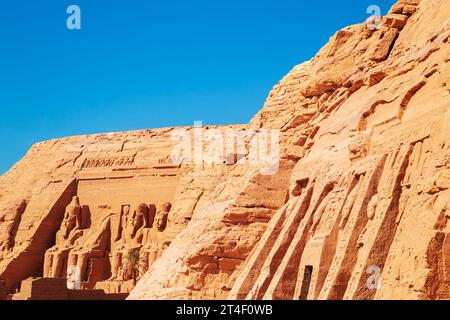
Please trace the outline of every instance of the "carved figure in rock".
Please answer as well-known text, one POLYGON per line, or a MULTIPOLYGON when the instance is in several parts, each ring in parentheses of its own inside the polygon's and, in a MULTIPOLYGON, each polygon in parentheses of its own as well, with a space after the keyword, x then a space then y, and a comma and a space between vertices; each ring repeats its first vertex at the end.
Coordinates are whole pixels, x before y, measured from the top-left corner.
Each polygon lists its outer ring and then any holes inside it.
POLYGON ((360 158, 366 157, 368 152, 368 136, 364 135, 353 136, 348 147, 349 151, 349 156, 350 160, 354 160, 360 158))
POLYGON ((170 212, 171 208, 171 203, 161 203, 157 205, 155 219, 153 227, 148 234, 143 250, 147 268, 151 266, 155 260, 157 260, 168 245, 167 241, 167 237, 164 233, 167 227, 168 221, 168 216, 170 212))
POLYGON ((160 232, 164 231, 167 225, 168 217, 169 213, 171 209, 171 204, 169 203, 162 203, 158 205, 155 221, 156 227, 160 232))
POLYGON ((118 278, 122 273, 122 252, 118 251, 113 251, 115 252, 112 252, 110 257, 111 265, 111 276, 110 280, 114 280, 118 278))
POLYGON ((354 187, 350 193, 346 202, 342 210, 342 219, 339 227, 342 231, 346 225, 351 213, 357 197, 358 195, 360 183, 359 181, 358 184, 354 187))
POLYGON ((5 216, 0 216, 0 222, 1 220, 0 227, 0 260, 1 262, 2 258, 3 251, 7 251, 10 249, 11 245, 11 233, 14 226, 14 225, 13 221, 8 221, 7 218, 6 213, 5 216))
POLYGON ((82 228, 81 221, 81 208, 79 198, 76 196, 74 196, 71 203, 67 206, 62 224, 61 225, 61 229, 57 233, 56 237, 57 241, 64 242, 64 240, 68 240, 73 243, 77 239, 73 239, 76 237, 76 231, 82 228))
POLYGON ((89 281, 88 271, 91 264, 91 259, 96 258, 106 258, 111 233, 110 228, 110 216, 106 216, 100 224, 100 230, 93 230, 83 238, 76 241, 75 246, 69 253, 68 262, 68 269, 76 269, 79 274, 81 282, 89 281))
POLYGON ((323 215, 327 208, 329 203, 330 203, 331 193, 329 193, 326 197, 320 204, 313 216, 313 223, 311 229, 313 232, 314 233, 318 226, 321 220, 323 215))
POLYGON ((0 262, 3 258, 3 256, 6 256, 15 243, 14 238, 14 230, 17 230, 19 226, 20 220, 16 219, 17 215, 21 215, 25 212, 27 205, 27 200, 23 199, 17 201, 15 205, 0 213, 0 262))
POLYGON ((358 246, 359 248, 363 247, 370 238, 376 236, 380 223, 388 209, 391 203, 391 198, 384 199, 380 199, 379 193, 372 196, 367 207, 367 223, 358 240, 358 246))
POLYGON ((368 204, 367 209, 367 217, 369 220, 373 220, 375 216, 375 211, 376 213, 377 206, 379 199, 378 193, 372 196, 372 197, 368 204))
POLYGON ((74 196, 70 204, 66 208, 60 229, 56 234, 56 245, 45 252, 44 265, 44 277, 50 277, 54 278, 59 277, 64 277, 64 266, 68 253, 73 246, 76 240, 81 237, 83 233, 81 215, 81 205, 78 197, 74 196))
POLYGON ((324 198, 320 201, 319 205, 313 214, 313 220, 312 224, 311 229, 312 234, 314 234, 321 220, 323 215, 327 208, 330 202, 332 202, 336 199, 334 199, 335 195, 332 191, 335 185, 335 183, 333 182, 329 182, 325 187, 324 191, 328 189, 328 191, 324 198))
POLYGON ((111 256, 111 280, 130 280, 131 274, 129 261, 127 261, 130 250, 139 250, 145 242, 147 238, 155 212, 154 206, 142 203, 135 206, 133 210, 130 211, 130 207, 127 205, 123 206, 121 218, 121 224, 119 231, 118 239, 115 244, 111 256))

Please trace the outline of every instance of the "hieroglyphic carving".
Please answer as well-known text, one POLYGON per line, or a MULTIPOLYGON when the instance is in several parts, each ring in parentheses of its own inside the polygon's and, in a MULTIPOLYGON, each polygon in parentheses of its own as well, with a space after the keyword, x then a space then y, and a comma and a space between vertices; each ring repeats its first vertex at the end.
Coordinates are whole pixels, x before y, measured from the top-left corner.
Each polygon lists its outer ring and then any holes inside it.
POLYGON ((422 125, 418 125, 405 127, 401 129, 401 131, 397 128, 391 132, 386 131, 379 138, 377 134, 372 137, 371 148, 371 152, 382 153, 387 153, 396 148, 400 145, 412 144, 416 142, 424 139, 432 135, 439 121, 432 121, 422 125))
POLYGON ((101 168, 119 166, 130 166, 134 164, 134 157, 110 157, 112 158, 94 159, 85 159, 82 165, 83 170, 84 169, 89 168, 101 168))

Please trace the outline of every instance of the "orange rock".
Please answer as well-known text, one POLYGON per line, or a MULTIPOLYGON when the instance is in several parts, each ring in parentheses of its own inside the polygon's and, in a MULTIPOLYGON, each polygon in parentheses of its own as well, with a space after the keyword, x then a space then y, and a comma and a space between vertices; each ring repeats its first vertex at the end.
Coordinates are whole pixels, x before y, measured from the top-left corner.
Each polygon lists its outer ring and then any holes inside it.
MULTIPOLYGON (((0 179, 0 249, 0 276, 8 293, 13 293, 20 282, 30 277, 82 275, 80 283, 73 281, 71 285, 104 290, 111 293, 130 292, 130 299, 450 299, 450 223, 450 110, 449 23, 450 3, 445 0, 401 0, 393 8, 377 30, 370 30, 364 23, 339 30, 313 59, 295 67, 272 89, 263 107, 247 126, 210 127, 222 132, 228 129, 259 131, 269 129, 279 132, 280 158, 277 173, 264 176, 255 164, 248 161, 249 153, 234 150, 224 155, 223 162, 211 164, 173 163, 171 156, 174 147, 171 135, 175 128, 64 138, 34 145, 25 157, 0 179)), ((246 146, 254 142, 254 134, 241 140, 246 146)))
POLYGON ((404 28, 408 19, 408 17, 404 15, 400 14, 391 14, 386 17, 386 22, 385 22, 387 26, 398 29, 400 30, 404 28))

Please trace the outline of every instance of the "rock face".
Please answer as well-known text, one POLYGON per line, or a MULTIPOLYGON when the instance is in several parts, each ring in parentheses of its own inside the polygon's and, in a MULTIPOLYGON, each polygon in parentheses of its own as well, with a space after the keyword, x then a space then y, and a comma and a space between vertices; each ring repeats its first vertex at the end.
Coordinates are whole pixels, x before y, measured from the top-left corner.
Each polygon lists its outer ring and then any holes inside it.
POLYGON ((171 158, 174 142, 170 135, 174 128, 165 129, 73 137, 39 143, 32 147, 25 157, 0 179, 1 234, 0 245, 0 277, 2 286, 10 293, 17 292, 21 281, 31 277, 69 278, 75 280, 68 287, 91 289, 103 289, 108 293, 129 292, 135 283, 191 219, 192 211, 202 194, 221 177, 221 172, 194 172, 193 168, 172 163, 171 158))
MULTIPOLYGON (((252 155, 235 151, 225 154, 224 163, 203 164, 173 163, 173 128, 60 139, 35 145, 22 160, 0 179, 0 277, 7 292, 13 292, 20 282, 29 277, 70 277, 74 270, 81 274, 81 288, 102 288, 108 292, 129 292, 138 280, 128 299, 450 299, 450 42, 450 3, 446 0, 400 0, 376 27, 371 21, 339 30, 312 60, 297 66, 273 88, 262 110, 245 126, 205 128, 201 131, 245 130, 258 133, 269 129, 279 132, 280 159, 275 174, 265 174, 249 159, 252 155)), ((253 144, 256 135, 246 135, 245 144, 253 144)))

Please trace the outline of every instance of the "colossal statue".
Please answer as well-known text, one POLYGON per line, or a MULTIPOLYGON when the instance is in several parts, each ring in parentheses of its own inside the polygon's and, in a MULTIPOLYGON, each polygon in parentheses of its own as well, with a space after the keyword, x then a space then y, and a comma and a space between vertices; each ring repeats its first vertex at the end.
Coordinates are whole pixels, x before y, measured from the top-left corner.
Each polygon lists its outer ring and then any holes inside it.
POLYGON ((119 227, 119 234, 116 241, 113 245, 113 249, 111 255, 111 276, 110 280, 125 281, 131 280, 134 269, 138 268, 141 275, 158 258, 166 246, 164 233, 168 223, 168 217, 171 207, 171 203, 161 203, 156 206, 151 204, 147 205, 142 203, 135 206, 135 209, 130 211, 128 205, 123 206, 121 216, 121 227, 119 227), (137 261, 129 261, 134 256, 129 253, 133 253, 138 255, 137 261))
POLYGON ((76 240, 82 236, 83 232, 81 214, 81 205, 78 197, 74 196, 70 204, 66 208, 60 229, 56 234, 56 244, 45 253, 43 277, 50 277, 54 278, 59 277, 64 277, 65 273, 64 269, 67 262, 68 253, 73 246, 76 240))
POLYGON ((111 232, 110 227, 110 216, 106 216, 102 221, 99 230, 93 230, 83 238, 76 241, 75 246, 70 250, 68 258, 68 269, 77 270, 81 282, 90 282, 89 268, 92 264, 92 258, 103 258, 107 257, 107 252, 108 250, 111 232))

